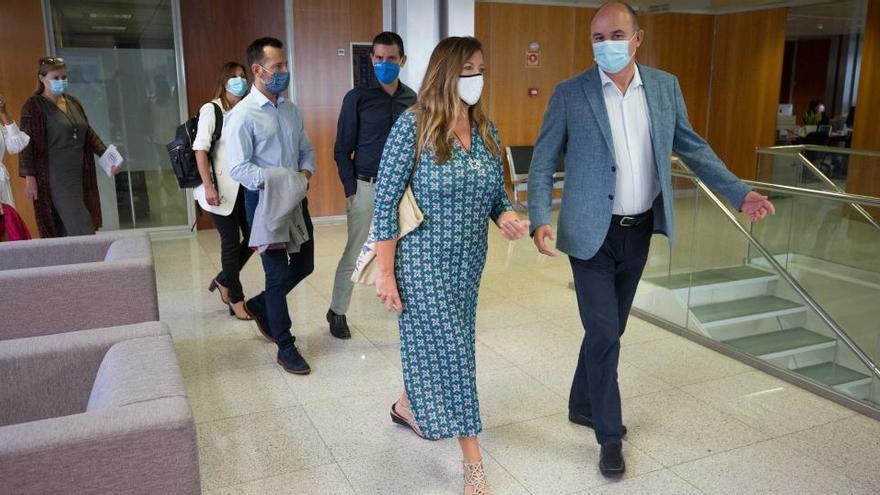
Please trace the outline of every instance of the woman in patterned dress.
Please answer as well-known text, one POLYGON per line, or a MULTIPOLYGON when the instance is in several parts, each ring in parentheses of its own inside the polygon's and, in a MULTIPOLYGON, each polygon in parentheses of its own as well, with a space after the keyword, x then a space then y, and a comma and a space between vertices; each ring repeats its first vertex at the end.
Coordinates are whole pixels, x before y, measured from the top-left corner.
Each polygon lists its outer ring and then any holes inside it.
POLYGON ((393 421, 411 427, 417 435, 430 440, 457 437, 462 448, 466 494, 488 494, 477 436, 481 429, 475 377, 475 324, 477 297, 487 249, 488 221, 493 219, 507 239, 517 240, 527 233, 529 224, 512 211, 505 188, 497 129, 488 119, 480 102, 484 65, 480 42, 473 37, 455 37, 442 40, 432 54, 416 105, 398 118, 385 145, 377 182, 374 226, 379 274, 376 285, 377 295, 389 309, 398 312, 405 391, 390 411, 393 421), (425 218, 421 226, 398 240, 398 205, 408 183, 425 218))

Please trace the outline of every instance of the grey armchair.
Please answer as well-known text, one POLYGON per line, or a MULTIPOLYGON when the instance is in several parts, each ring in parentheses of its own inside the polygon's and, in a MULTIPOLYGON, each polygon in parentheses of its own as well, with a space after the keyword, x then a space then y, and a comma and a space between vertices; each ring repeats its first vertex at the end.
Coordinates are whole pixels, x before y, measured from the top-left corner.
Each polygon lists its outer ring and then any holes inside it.
POLYGON ((0 340, 19 338, 158 320, 159 316, 154 266, 150 241, 146 235, 101 235, 0 243, 0 304, 3 316, 0 320, 0 340))
POLYGON ((194 495, 201 492, 195 426, 172 343, 163 324, 155 322, 107 329, 88 330, 0 342, 0 376, 4 377, 0 392, 0 493, 19 494, 68 493, 87 494, 123 493, 130 494, 194 495))

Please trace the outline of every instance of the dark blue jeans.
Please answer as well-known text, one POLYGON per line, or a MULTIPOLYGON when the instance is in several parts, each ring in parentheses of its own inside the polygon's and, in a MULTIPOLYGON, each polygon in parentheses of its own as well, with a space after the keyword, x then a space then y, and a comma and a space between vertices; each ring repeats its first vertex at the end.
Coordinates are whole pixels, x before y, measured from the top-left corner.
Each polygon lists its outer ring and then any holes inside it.
MULTIPOLYGON (((313 225, 308 210, 308 203, 306 198, 302 203, 304 218, 310 240, 301 245, 298 253, 288 254, 285 249, 266 250, 261 255, 265 276, 265 290, 247 302, 248 309, 265 322, 268 332, 272 335, 280 349, 292 347, 296 341, 291 331, 292 325, 287 304, 287 294, 291 291, 314 270, 314 252, 313 225)), ((245 205, 249 224, 253 225, 254 213, 259 201, 259 192, 247 190, 245 194, 245 205)))
POLYGON ((620 349, 620 338, 624 331, 639 280, 646 262, 654 223, 650 218, 635 227, 624 227, 612 224, 599 251, 589 261, 570 257, 581 320, 585 331, 569 399, 569 411, 592 417, 597 441, 601 444, 621 441, 623 424, 617 371, 620 349))

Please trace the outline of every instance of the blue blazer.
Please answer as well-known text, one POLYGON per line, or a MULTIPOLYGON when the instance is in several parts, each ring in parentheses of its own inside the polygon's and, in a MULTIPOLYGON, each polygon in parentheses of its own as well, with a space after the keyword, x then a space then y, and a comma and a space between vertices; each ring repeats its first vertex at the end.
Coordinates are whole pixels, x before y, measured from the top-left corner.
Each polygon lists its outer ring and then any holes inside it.
MULTIPOLYGON (((563 154, 565 167, 565 182, 557 232, 557 248, 571 256, 582 259, 591 259, 602 245, 610 226, 616 182, 614 149, 610 124, 608 119, 599 69, 595 65, 585 72, 559 84, 556 88, 545 113, 542 128, 535 147, 529 173, 528 188, 529 213, 532 229, 551 223, 552 178, 557 157, 563 154)), ((703 138, 696 133, 689 122, 684 100, 677 78, 671 74, 652 68, 638 65, 649 109, 651 138, 661 191, 653 205, 654 231, 668 236, 671 248, 674 232, 674 211, 671 175, 671 154, 676 152, 693 172, 711 188, 739 208, 750 189, 729 171, 703 138)))

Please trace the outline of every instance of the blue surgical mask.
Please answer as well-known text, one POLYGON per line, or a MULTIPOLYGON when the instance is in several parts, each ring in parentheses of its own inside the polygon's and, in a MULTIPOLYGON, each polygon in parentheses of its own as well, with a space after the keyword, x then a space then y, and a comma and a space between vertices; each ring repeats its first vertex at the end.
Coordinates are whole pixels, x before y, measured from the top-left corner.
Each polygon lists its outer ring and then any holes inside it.
POLYGON ((619 72, 625 68, 632 58, 629 53, 629 44, 636 37, 634 36, 628 40, 611 40, 593 44, 594 59, 598 65, 600 69, 609 74, 613 74, 619 72))
POLYGON ((238 97, 244 96, 248 88, 246 79, 242 77, 234 77, 229 79, 226 84, 226 90, 230 93, 238 97))
POLYGON ((400 66, 398 63, 390 62, 382 62, 374 64, 374 71, 377 78, 380 82, 387 85, 393 83, 398 78, 400 71, 400 66))
POLYGON ((50 90, 53 94, 58 95, 64 94, 67 90, 69 84, 67 79, 54 79, 49 81, 49 86, 50 90))
POLYGON ((290 80, 290 72, 271 72, 263 67, 268 72, 272 73, 272 80, 266 83, 265 84, 267 90, 274 95, 279 95, 288 88, 290 80))

